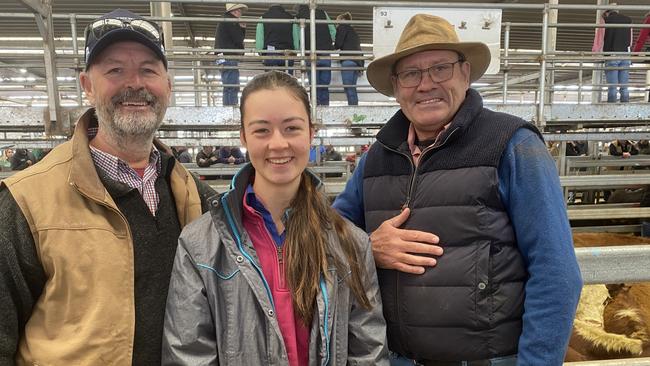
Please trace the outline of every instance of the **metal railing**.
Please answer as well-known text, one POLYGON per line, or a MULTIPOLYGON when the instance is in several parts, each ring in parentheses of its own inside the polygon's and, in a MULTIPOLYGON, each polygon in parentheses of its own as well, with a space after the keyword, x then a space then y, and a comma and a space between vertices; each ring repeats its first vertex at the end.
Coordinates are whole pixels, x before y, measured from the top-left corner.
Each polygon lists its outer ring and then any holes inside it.
MULTIPOLYGON (((545 110, 568 96, 571 102, 584 102, 587 95, 599 95, 609 86, 604 82, 589 83, 584 80, 585 74, 610 70, 601 64, 607 60, 624 58, 638 61, 646 58, 645 53, 615 54, 606 56, 600 53, 582 52, 560 52, 547 49, 549 31, 559 28, 574 28, 619 27, 628 25, 568 23, 553 23, 548 20, 548 12, 576 9, 590 12, 612 8, 612 6, 551 5, 547 4, 477 4, 359 1, 354 5, 375 6, 413 6, 433 8, 490 8, 540 10, 541 23, 520 23, 506 22, 502 24, 504 31, 504 47, 501 59, 502 75, 484 78, 488 85, 474 85, 489 98, 505 103, 529 103, 536 106, 535 123, 541 127, 545 126, 547 117, 545 110), (510 33, 516 27, 539 27, 542 34, 542 44, 531 46, 540 48, 539 52, 522 52, 510 49, 510 33), (552 79, 547 78, 551 74, 555 74, 552 79)), ((214 64, 217 58, 238 59, 244 82, 255 73, 271 69, 286 69, 282 67, 269 67, 261 65, 262 60, 272 58, 294 61, 294 69, 299 72, 306 86, 312 89, 312 103, 315 107, 315 87, 323 86, 307 82, 318 69, 314 61, 326 59, 336 61, 346 58, 369 60, 373 57, 368 50, 356 53, 316 51, 314 41, 311 50, 301 49, 286 57, 281 50, 276 56, 260 55, 254 47, 246 47, 244 56, 229 56, 219 57, 214 54, 228 50, 205 47, 188 47, 175 45, 167 50, 171 69, 180 78, 175 81, 173 90, 176 97, 176 105, 211 106, 218 105, 220 90, 224 85, 216 73, 227 68, 214 64)), ((65 41, 65 47, 57 47, 56 62, 60 76, 58 97, 68 105, 83 103, 83 97, 76 76, 81 69, 82 57, 76 32, 77 23, 88 21, 100 15, 52 14, 52 19, 67 19, 70 23, 70 41, 65 41)), ((189 22, 214 23, 236 21, 250 24, 291 22, 301 27, 301 43, 315 35, 315 26, 310 27, 312 34, 305 35, 303 27, 324 22, 312 19, 300 20, 255 19, 251 18, 229 19, 215 17, 166 16, 149 18, 161 22, 189 22)), ((45 78, 28 77, 3 82, 4 91, 38 93, 44 95, 47 91, 45 78)), ((2 54, 2 58, 28 65, 43 65, 42 55, 22 53, 18 54, 2 54)), ((635 99, 645 95, 646 83, 630 83, 635 99)), ((311 15, 320 2, 295 0, 280 2, 287 4, 310 4, 311 15)), ((35 15, 24 13, 4 13, 0 18, 29 18, 35 15)), ((634 66, 631 71, 634 76, 648 71, 648 66, 634 66)), ((621 10, 643 11, 645 6, 616 6, 621 10)), ((374 93, 371 88, 362 83, 358 90, 363 94, 374 93)), ((329 84, 329 88, 335 93, 341 93, 342 84, 329 84)), ((344 23, 369 25, 372 21, 345 21, 344 23)), ((29 104, 31 100, 13 99, 16 104, 29 104)), ((218 0, 202 0, 201 3, 226 3, 218 0)), ((348 70, 337 66, 325 69, 335 71, 348 70)), ((343 4, 342 0, 329 0, 327 4, 343 4)), ((646 28, 650 25, 632 24, 632 28, 646 28)), ((13 51, 20 51, 24 48, 14 47, 13 51)), ((15 67, 15 65, 0 65, 0 67, 15 67)), ((175 1, 180 3, 199 2, 188 1, 175 1)))

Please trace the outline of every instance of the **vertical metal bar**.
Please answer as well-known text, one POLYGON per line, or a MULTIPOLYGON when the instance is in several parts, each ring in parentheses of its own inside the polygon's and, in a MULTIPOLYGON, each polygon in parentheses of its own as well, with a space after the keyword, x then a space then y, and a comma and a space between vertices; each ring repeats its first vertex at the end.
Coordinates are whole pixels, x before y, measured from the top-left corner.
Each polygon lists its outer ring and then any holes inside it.
POLYGON ((301 86, 305 87, 305 78, 304 74, 306 62, 305 64, 305 51, 306 53, 305 46, 305 19, 300 19, 300 24, 299 22, 300 30, 300 52, 301 60, 300 58, 301 74, 301 79, 300 77, 301 86))
MULTIPOLYGON (((163 17, 169 18, 172 16, 171 11, 171 4, 168 2, 150 2, 150 11, 152 16, 163 17)), ((161 25, 163 33, 165 50, 168 51, 172 50, 173 46, 173 42, 172 23, 168 21, 164 21, 161 25)), ((175 82, 173 67, 173 61, 168 61, 168 72, 172 88, 173 91, 175 82)), ((170 106, 176 106, 176 95, 172 91, 170 99, 170 106)))
POLYGON ((311 71, 311 78, 310 87, 311 93, 310 97, 311 103, 311 113, 312 121, 316 121, 316 96, 317 92, 316 65, 317 60, 316 51, 316 28, 315 17, 316 5, 315 0, 310 0, 310 51, 311 71))
MULTIPOLYGON (((74 57, 75 71, 76 76, 75 83, 77 95, 77 100, 78 106, 82 106, 82 93, 79 78, 80 71, 79 70, 80 66, 79 57, 74 57)), ((78 55, 78 46, 77 33, 76 26, 77 28, 76 18, 76 14, 72 13, 74 14, 70 14, 70 18, 72 41, 73 51, 76 56, 78 55)))
POLYGON ((583 87, 583 63, 582 58, 579 63, 578 80, 578 104, 581 104, 583 99, 583 93, 582 95, 583 87))
POLYGON ((44 59, 46 75, 46 80, 48 99, 49 121, 46 121, 46 131, 49 133, 56 132, 62 132, 62 119, 60 107, 60 98, 58 90, 57 72, 56 65, 56 56, 53 35, 53 26, 51 14, 52 9, 50 0, 46 0, 42 3, 48 15, 45 19, 38 13, 34 13, 37 26, 43 39, 43 43, 44 59))
MULTIPOLYGON (((545 99, 549 104, 553 103, 554 92, 555 74, 555 62, 553 57, 549 58, 552 68, 547 72, 546 79, 547 77, 546 83, 548 91, 545 99)), ((557 27, 550 27, 547 31, 547 44, 546 49, 547 53, 554 53, 556 49, 557 37, 557 27)), ((558 5, 559 0, 548 0, 549 9, 548 12, 548 23, 557 23, 558 17, 558 9, 550 8, 550 5, 558 5)))
POLYGON ((506 23, 504 37, 504 60, 503 83, 503 103, 505 104, 507 103, 508 83, 508 77, 509 59, 508 61, 509 53, 509 49, 510 27, 510 23, 506 23))
POLYGON ((541 57, 540 73, 538 94, 539 100, 536 125, 542 130, 545 125, 544 115, 545 101, 546 77, 546 66, 547 49, 548 27, 549 5, 545 4, 543 15, 541 57))
MULTIPOLYGON (((648 88, 650 85, 650 70, 647 70, 646 73, 646 80, 645 78, 646 84, 646 88, 648 88)), ((649 101, 650 101, 650 89, 647 89, 646 90, 644 93, 645 98, 644 102, 649 101)))
MULTIPOLYGON (((566 155, 566 151, 567 141, 563 140, 559 144, 558 161, 558 175, 563 176, 568 175, 568 169, 566 155)), ((564 202, 568 202, 569 194, 569 187, 563 187, 564 202)))
MULTIPOLYGON (((591 103, 594 104, 601 102, 601 88, 603 69, 597 69, 599 62, 594 59, 594 69, 592 72, 592 82, 591 103)), ((602 14, 603 10, 600 9, 596 11, 596 17, 595 22, 599 24, 602 14)), ((597 5, 601 5, 608 4, 610 0, 597 0, 597 5)), ((594 55, 594 58, 598 57, 598 55, 594 55)))
POLYGON ((194 91, 194 103, 196 107, 200 107, 202 104, 202 93, 199 89, 201 84, 201 76, 200 61, 197 60, 192 62, 194 67, 193 69, 194 91))

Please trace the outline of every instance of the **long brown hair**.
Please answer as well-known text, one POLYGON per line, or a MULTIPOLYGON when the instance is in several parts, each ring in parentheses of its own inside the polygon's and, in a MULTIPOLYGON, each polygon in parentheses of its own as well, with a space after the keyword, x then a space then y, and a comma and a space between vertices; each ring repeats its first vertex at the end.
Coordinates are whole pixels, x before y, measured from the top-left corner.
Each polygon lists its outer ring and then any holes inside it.
MULTIPOLYGON (((358 246, 355 242, 345 221, 333 210, 324 194, 314 185, 308 172, 303 171, 298 191, 290 204, 290 216, 285 224, 286 236, 284 245, 286 254, 285 269, 288 284, 292 291, 294 309, 301 320, 307 325, 311 324, 317 294, 320 290, 320 280, 322 275, 329 281, 337 280, 330 277, 329 271, 330 263, 335 267, 340 276, 345 277, 348 285, 359 303, 368 310, 371 306, 364 289, 364 283, 367 279, 367 274, 360 260, 361 254, 357 250, 358 246), (328 232, 334 230, 345 258, 339 258, 330 244, 328 232), (345 266, 345 262, 349 264, 349 269, 345 266)), ((260 90, 270 90, 284 88, 302 102, 308 115, 310 115, 310 103, 305 89, 289 74, 277 71, 271 71, 255 76, 242 91, 240 110, 243 131, 244 109, 249 95, 260 90)), ((313 128, 311 118, 308 125, 313 128)))

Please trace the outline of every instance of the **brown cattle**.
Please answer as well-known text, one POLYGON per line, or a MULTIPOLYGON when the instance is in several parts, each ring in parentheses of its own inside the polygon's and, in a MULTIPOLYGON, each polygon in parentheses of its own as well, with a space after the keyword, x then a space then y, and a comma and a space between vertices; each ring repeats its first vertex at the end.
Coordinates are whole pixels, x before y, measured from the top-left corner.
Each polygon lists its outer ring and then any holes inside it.
MULTIPOLYGON (((597 285, 584 285, 574 323, 574 327, 567 352, 565 362, 638 357, 650 357, 650 284, 641 283, 639 284, 597 285)), ((574 243, 576 247, 629 245, 638 244, 650 244, 650 239, 631 235, 604 233, 574 233, 574 243)))

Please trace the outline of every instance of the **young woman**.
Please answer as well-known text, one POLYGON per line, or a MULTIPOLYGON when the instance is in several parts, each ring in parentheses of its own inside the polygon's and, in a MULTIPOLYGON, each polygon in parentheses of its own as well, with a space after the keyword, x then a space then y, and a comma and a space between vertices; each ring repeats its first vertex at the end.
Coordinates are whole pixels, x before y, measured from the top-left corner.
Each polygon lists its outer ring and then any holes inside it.
POLYGON ((169 291, 163 343, 163 364, 220 365, 388 365, 384 322, 373 257, 367 236, 332 210, 320 189, 318 179, 306 170, 314 129, 309 116, 310 106, 305 90, 289 74, 273 71, 255 77, 244 89, 241 98, 241 141, 248 151, 251 161, 233 178, 232 189, 214 200, 212 210, 184 230, 180 238, 169 291))

